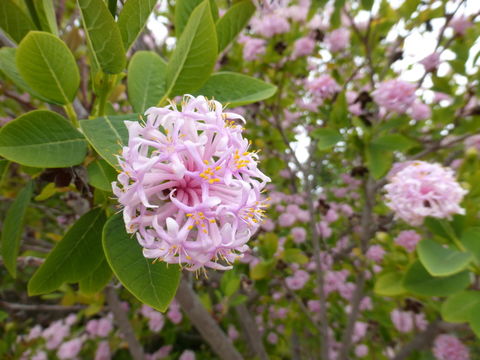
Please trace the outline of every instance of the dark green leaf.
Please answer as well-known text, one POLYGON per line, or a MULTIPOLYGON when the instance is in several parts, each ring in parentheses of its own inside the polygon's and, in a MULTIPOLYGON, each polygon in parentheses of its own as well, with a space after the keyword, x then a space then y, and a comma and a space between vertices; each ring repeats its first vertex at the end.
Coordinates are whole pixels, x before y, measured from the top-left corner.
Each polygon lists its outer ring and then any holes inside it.
POLYGON ((137 51, 130 61, 128 68, 127 84, 128 98, 135 112, 140 113, 144 113, 146 109, 157 104, 165 93, 166 72, 167 64, 159 55, 151 51, 137 51))
POLYGON ((87 295, 94 294, 102 290, 110 280, 112 277, 112 272, 110 267, 105 257, 104 257, 103 248, 102 251, 103 259, 95 269, 87 276, 80 280, 79 284, 80 292, 87 295))
POLYGON ((37 16, 38 16, 42 31, 46 31, 58 36, 58 29, 56 21, 55 6, 54 8, 53 0, 35 0, 34 4, 37 16))
POLYGON ((469 285, 470 281, 469 272, 465 271, 451 276, 443 277, 432 277, 419 261, 417 261, 411 265, 407 271, 404 278, 403 285, 405 289, 414 294, 422 296, 450 296, 465 289, 469 285))
POLYGON ((462 243, 465 247, 467 249, 473 254, 478 264, 479 262, 480 264, 480 228, 478 227, 472 227, 465 230, 462 235, 461 240, 462 243))
POLYGON ((16 65, 21 76, 32 89, 51 101, 60 104, 67 104, 73 102, 80 83, 80 78, 78 68, 74 56, 64 42, 57 37, 49 33, 44 32, 32 31, 21 42, 16 53, 16 65))
POLYGON ((471 310, 476 306, 480 304, 480 292, 476 291, 464 291, 448 297, 441 307, 441 311, 442 317, 445 321, 454 323, 458 323, 467 322, 471 317, 471 310))
POLYGON ((84 120, 80 121, 80 126, 84 134, 88 141, 103 159, 105 159, 108 163, 114 167, 118 167, 118 159, 114 156, 119 154, 122 148, 122 146, 128 143, 128 131, 123 121, 138 121, 139 119, 138 114, 129 114, 131 115, 106 116, 89 120, 84 120))
POLYGON ((470 313, 469 324, 475 334, 479 339, 480 337, 480 304, 477 305, 471 309, 470 313))
POLYGON ((125 226, 122 218, 122 214, 118 214, 111 217, 105 225, 103 233, 103 245, 107 260, 111 267, 114 273, 123 285, 137 298, 142 302, 160 311, 165 311, 175 295, 180 279, 181 272, 177 265, 168 265, 163 262, 156 262, 154 265, 152 259, 147 259, 143 256, 141 247, 134 236, 131 236, 126 233, 125 226))
POLYGON ((31 199, 33 191, 33 183, 29 182, 19 193, 14 201, 10 206, 6 214, 3 224, 1 236, 2 254, 4 264, 11 275, 15 278, 16 276, 16 265, 20 244, 20 239, 23 229, 24 216, 31 199))
POLYGON ((277 88, 273 85, 267 83, 252 77, 236 73, 228 72, 220 72, 211 75, 207 82, 198 90, 193 93, 197 95, 203 95, 208 98, 212 98, 224 104, 228 104, 232 107, 239 106, 263 100, 269 98, 276 92, 277 88))
POLYGON ((342 135, 336 130, 328 128, 321 128, 319 129, 315 129, 313 133, 312 132, 312 136, 317 142, 317 148, 320 150, 326 150, 334 146, 343 139, 342 135))
POLYGON ((175 20, 174 18, 176 37, 179 38, 184 30, 189 19, 191 14, 198 5, 202 3, 203 0, 177 0, 175 3, 175 20))
POLYGON ((218 41, 218 51, 219 53, 224 50, 227 46, 241 31, 248 23, 256 8, 255 7, 251 0, 243 0, 233 5, 224 15, 224 16, 217 21, 216 25, 216 29, 218 41))
POLYGON ((126 61, 124 48, 121 34, 117 24, 114 20, 106 5, 103 0, 78 0, 86 35, 87 41, 91 50, 93 59, 97 67, 102 69, 104 73, 115 74, 120 73, 125 67, 126 61))
POLYGON ((366 154, 368 167, 372 175, 376 180, 382 177, 388 172, 391 167, 393 159, 393 154, 382 147, 371 143, 366 146, 366 154))
POLYGON ((411 140, 400 134, 387 134, 379 137, 373 140, 372 143, 375 147, 390 151, 400 151, 404 152, 416 145, 416 142, 411 140))
POLYGON ((403 278, 403 274, 398 272, 391 272, 380 275, 375 283, 374 288, 374 292, 379 295, 384 296, 396 296, 404 294, 406 291, 402 284, 403 278))
POLYGON ((117 174, 116 170, 112 167, 103 159, 99 159, 94 161, 87 166, 88 180, 91 185, 101 190, 109 192, 112 191, 111 183, 116 180, 117 174))
POLYGON ((157 1, 158 0, 127 0, 118 18, 118 25, 123 41, 124 50, 127 50, 131 47, 143 29, 157 1))
POLYGON ((0 27, 18 44, 28 32, 32 30, 35 30, 35 26, 28 15, 24 13, 21 9, 14 1, 10 0, 0 0, 0 27))
POLYGON ((217 54, 217 41, 216 32, 208 1, 203 1, 193 12, 180 38, 167 66, 167 88, 166 95, 171 97, 193 92, 201 87, 208 79, 215 65, 217 54))
POLYGON ((432 276, 447 276, 455 274, 465 269, 469 264, 473 257, 471 253, 465 252, 460 252, 452 249, 446 248, 434 241, 429 239, 423 239, 417 246, 417 252, 423 265, 432 276))
POLYGON ((0 133, 0 155, 11 161, 19 163, 23 165, 41 168, 67 167, 80 164, 86 156, 87 148, 87 144, 81 133, 74 128, 67 120, 58 114, 50 111, 40 110, 36 110, 23 115, 1 128, 0 133))
POLYGON ((329 119, 330 120, 329 124, 338 128, 344 127, 348 125, 348 105, 344 91, 338 94, 338 95, 331 111, 329 119))
POLYGON ((103 226, 106 220, 105 212, 100 208, 96 208, 83 215, 68 231, 63 238, 50 253, 43 264, 34 274, 28 284, 28 290, 29 296, 48 293, 54 291, 65 282, 70 283, 79 281, 87 276, 101 263, 104 258, 101 237, 103 226))

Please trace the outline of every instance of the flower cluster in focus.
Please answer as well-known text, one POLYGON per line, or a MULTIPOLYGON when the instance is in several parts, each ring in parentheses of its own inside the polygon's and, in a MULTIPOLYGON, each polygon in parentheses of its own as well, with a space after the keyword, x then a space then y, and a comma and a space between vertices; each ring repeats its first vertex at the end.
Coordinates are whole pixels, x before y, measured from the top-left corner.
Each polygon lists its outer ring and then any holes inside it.
POLYGON ((126 122, 129 134, 128 146, 124 146, 119 162, 122 170, 113 186, 114 192, 123 206, 124 219, 128 233, 135 233, 146 257, 183 265, 192 271, 208 267, 222 270, 231 269, 230 264, 248 249, 246 243, 262 222, 266 205, 261 193, 269 179, 257 167, 257 153, 249 151, 249 141, 242 136, 243 127, 236 123, 246 121, 236 113, 224 112, 221 103, 201 97, 185 96, 180 111, 173 102, 168 107, 147 109, 145 125, 138 122, 126 122), (226 265, 216 262, 221 259, 226 265))

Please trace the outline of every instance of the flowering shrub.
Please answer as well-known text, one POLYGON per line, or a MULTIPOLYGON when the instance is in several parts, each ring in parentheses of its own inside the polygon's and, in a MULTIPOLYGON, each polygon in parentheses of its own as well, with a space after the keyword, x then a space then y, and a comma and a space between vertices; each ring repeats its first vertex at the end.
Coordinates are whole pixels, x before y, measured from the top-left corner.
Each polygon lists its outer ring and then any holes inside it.
POLYGON ((480 8, 475 0, 404 1, 368 0, 278 0, 272 1, 146 0, 106 1, 100 0, 32 1, 2 0, 0 4, 0 243, 0 358, 13 359, 303 359, 342 360, 353 359, 472 360, 480 357, 479 243, 480 239, 479 24, 480 8))

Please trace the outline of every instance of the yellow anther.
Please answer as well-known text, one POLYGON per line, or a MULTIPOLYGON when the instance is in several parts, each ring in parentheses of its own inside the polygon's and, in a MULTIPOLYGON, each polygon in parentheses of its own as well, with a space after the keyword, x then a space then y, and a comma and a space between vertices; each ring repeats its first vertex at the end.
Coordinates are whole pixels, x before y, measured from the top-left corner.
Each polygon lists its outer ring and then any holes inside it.
POLYGON ((210 223, 215 223, 215 219, 210 219, 210 223))
POLYGON ((188 225, 188 230, 194 229, 193 228, 193 227, 191 224, 189 227, 188 225))
POLYGON ((216 166, 215 169, 217 171, 222 169, 222 167, 220 166, 216 166))
POLYGON ((205 229, 203 229, 203 232, 206 234, 208 234, 208 231, 205 229))
POLYGON ((203 161, 207 166, 209 162, 208 161, 208 160, 203 160, 203 161))

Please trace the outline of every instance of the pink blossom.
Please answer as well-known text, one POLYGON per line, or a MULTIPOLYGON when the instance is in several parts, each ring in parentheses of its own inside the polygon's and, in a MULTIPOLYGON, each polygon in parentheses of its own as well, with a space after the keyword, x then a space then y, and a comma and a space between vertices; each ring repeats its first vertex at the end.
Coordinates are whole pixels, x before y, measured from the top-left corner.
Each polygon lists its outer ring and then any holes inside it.
POLYGON ((148 319, 148 325, 150 330, 156 332, 160 332, 163 327, 165 322, 164 317, 161 313, 146 305, 142 305, 140 312, 142 315, 148 319))
POLYGON ((277 344, 278 340, 278 335, 276 333, 272 332, 270 332, 267 336, 267 341, 271 344, 277 344))
POLYGON ((472 23, 466 16, 462 15, 464 16, 459 16, 452 19, 451 20, 449 24, 457 35, 464 35, 467 29, 474 25, 472 23))
POLYGON ((367 332, 368 328, 368 324, 360 321, 357 321, 354 326, 354 330, 352 338, 354 342, 357 342, 364 338, 367 332))
POLYGON ((40 351, 42 350, 38 351, 29 359, 32 360, 47 360, 48 358, 47 353, 44 351, 40 351))
POLYGON ((89 320, 86 325, 86 330, 91 336, 95 336, 97 335, 98 325, 98 320, 94 319, 90 320, 89 320))
POLYGON ((294 290, 299 290, 303 288, 309 279, 309 275, 306 271, 302 270, 298 270, 294 272, 293 276, 290 276, 285 279, 286 284, 289 289, 294 290))
POLYGON ((332 230, 329 226, 327 222, 323 221, 320 221, 317 225, 317 227, 321 236, 324 238, 329 238, 332 234, 332 230))
POLYGON ((313 312, 320 312, 321 308, 321 306, 320 301, 316 300, 308 300, 307 302, 307 306, 310 311, 313 312))
POLYGON ((51 350, 56 349, 61 343, 65 337, 69 336, 70 332, 70 327, 59 320, 54 322, 47 328, 43 331, 42 336, 46 341, 46 349, 51 350))
POLYGON ((408 252, 412 252, 415 250, 417 243, 421 240, 421 236, 416 232, 413 230, 407 230, 399 233, 399 234, 395 239, 395 243, 400 246, 404 247, 408 252))
POLYGON ((278 224, 282 227, 289 227, 293 225, 295 223, 296 219, 294 215, 288 212, 284 212, 286 213, 281 214, 278 219, 278 224))
POLYGON ((350 38, 350 33, 348 29, 344 28, 340 28, 335 30, 334 30, 325 36, 325 42, 328 48, 332 52, 337 52, 345 49, 348 45, 350 38))
POLYGON ((225 259, 228 264, 232 263, 248 249, 247 241, 258 228, 263 218, 266 205, 260 194, 269 180, 257 167, 257 153, 248 151, 250 142, 242 136, 243 128, 235 122, 245 120, 239 115, 223 111, 222 105, 215 101, 208 101, 204 96, 185 96, 182 102, 182 110, 178 111, 175 102, 164 108, 151 108, 147 110, 145 124, 131 121, 126 123, 129 134, 128 146, 124 147, 118 162, 122 169, 117 181, 112 184, 115 195, 124 207, 123 215, 127 233, 135 234, 146 258, 157 259, 168 263, 185 265, 189 271, 194 271, 206 267, 227 271, 233 267, 218 263, 218 259, 225 259))
POLYGON ((262 222, 261 227, 262 229, 268 232, 273 231, 275 228, 275 223, 270 219, 266 219, 262 222))
POLYGON ((407 333, 413 330, 414 324, 414 313, 413 313, 409 311, 402 311, 398 309, 394 309, 391 313, 390 315, 392 322, 397 330, 402 333, 407 333))
POLYGON ((389 80, 380 83, 378 87, 372 94, 375 101, 378 105, 383 107, 389 111, 394 111, 401 114, 407 111, 415 101, 415 92, 416 88, 414 84, 405 82, 397 79, 389 80))
POLYGON ((436 70, 440 64, 440 53, 432 53, 426 57, 422 60, 419 62, 424 66, 425 70, 425 71, 430 72, 436 70))
POLYGON ((307 86, 309 90, 313 95, 318 96, 321 100, 325 99, 330 98, 342 89, 336 82, 333 78, 326 74, 318 77, 308 82, 307 86))
POLYGON ((233 341, 239 338, 239 334, 237 330, 234 325, 230 324, 228 327, 227 333, 229 338, 233 341))
POLYGON ((415 101, 412 105, 410 112, 412 118, 417 121, 425 120, 431 117, 431 110, 429 106, 421 102, 415 101))
POLYGON ((295 227, 291 229, 291 234, 293 238, 293 241, 297 244, 303 243, 305 241, 306 237, 307 234, 305 229, 302 227, 295 227))
POLYGON ((452 98, 450 95, 440 92, 434 92, 434 96, 433 101, 435 103, 439 103, 443 101, 447 102, 452 102, 452 98))
POLYGON ((300 57, 310 55, 313 51, 315 47, 315 40, 309 37, 303 37, 295 41, 294 45, 294 49, 292 55, 293 59, 296 59, 300 57))
POLYGON ((465 210, 460 207, 460 203, 467 191, 462 188, 455 179, 453 170, 449 168, 445 168, 438 164, 434 164, 421 161, 415 161, 410 163, 391 178, 390 183, 385 186, 386 194, 386 205, 394 211, 396 217, 401 219, 413 226, 419 226, 423 221, 424 217, 430 216, 438 218, 449 218, 454 214, 464 214, 465 210))
POLYGON ((195 353, 193 351, 189 350, 186 350, 180 355, 179 360, 195 360, 195 353))
POLYGON ((331 223, 337 221, 339 217, 338 214, 334 209, 330 208, 327 212, 324 218, 326 222, 331 223))
POLYGON ((356 346, 354 351, 356 356, 360 358, 362 358, 368 355, 368 348, 365 344, 361 344, 356 346))
POLYGON ((373 305, 370 297, 364 297, 361 301, 359 307, 360 310, 362 311, 367 310, 371 310, 373 309, 373 305))
POLYGON ((428 322, 426 318, 424 313, 418 313, 420 314, 415 314, 414 319, 415 326, 418 330, 425 331, 428 325, 428 322))
POLYGON ((108 341, 101 341, 98 345, 95 355, 95 360, 110 360, 111 358, 111 354, 110 347, 108 341))
POLYGON ((254 38, 250 38, 250 37, 244 42, 243 55, 244 60, 249 61, 253 61, 258 60, 260 56, 265 54, 266 50, 266 41, 262 39, 254 38))
POLYGON ((464 144, 467 149, 470 148, 474 148, 478 151, 480 151, 480 135, 475 135, 468 137, 464 142, 464 144))
POLYGON ((154 353, 152 354, 145 354, 146 360, 158 360, 163 359, 169 356, 169 355, 172 350, 173 346, 171 345, 165 345, 161 347, 154 353))
POLYGON ((275 35, 285 33, 290 30, 290 25, 288 21, 282 16, 275 13, 271 13, 259 18, 254 18, 251 22, 252 31, 257 34, 261 35, 267 38, 271 38, 275 35))
POLYGON ((367 258, 371 260, 376 262, 380 262, 382 260, 385 253, 385 251, 381 245, 371 245, 365 255, 366 257, 367 258))
POLYGON ((172 301, 169 307, 169 312, 168 310, 167 316, 171 322, 175 324, 179 324, 182 320, 183 316, 180 310, 180 306, 178 302, 176 300, 172 301))
POLYGON ((436 337, 433 347, 433 353, 436 359, 437 360, 470 360, 470 356, 468 348, 457 338, 453 336, 445 334, 443 334, 436 337))
POLYGON ((112 322, 110 318, 104 317, 106 318, 101 318, 98 322, 97 335, 100 337, 107 337, 109 333, 113 330, 113 326, 112 322))
POLYGON ((309 5, 304 6, 298 5, 294 5, 289 7, 288 7, 286 12, 286 16, 292 20, 292 21, 299 22, 305 21, 307 17, 309 8, 309 5))
POLYGON ((71 340, 62 344, 58 350, 57 353, 58 358, 63 360, 64 359, 71 359, 76 357, 80 351, 82 347, 83 343, 83 339, 77 338, 75 338, 71 340))
POLYGON ((42 327, 38 324, 31 328, 26 338, 27 342, 28 341, 34 340, 38 338, 42 335, 42 327))

